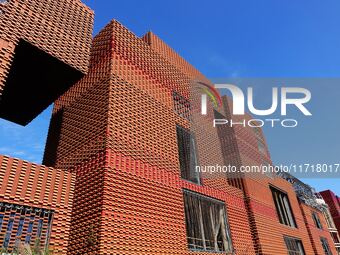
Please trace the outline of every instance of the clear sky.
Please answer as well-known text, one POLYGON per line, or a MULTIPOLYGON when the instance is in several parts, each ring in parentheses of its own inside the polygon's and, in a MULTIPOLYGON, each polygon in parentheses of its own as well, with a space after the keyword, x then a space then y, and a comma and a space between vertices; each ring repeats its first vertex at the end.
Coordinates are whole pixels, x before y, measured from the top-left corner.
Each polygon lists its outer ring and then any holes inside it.
MULTIPOLYGON (((84 0, 95 12, 95 34, 113 18, 118 20, 136 34, 141 36, 150 29, 209 78, 234 77, 317 77, 321 78, 340 77, 340 2, 336 0, 325 0, 278 1, 268 0, 246 1, 216 0, 212 1, 194 0, 152 0, 142 1, 138 0, 110 1, 84 0)), ((322 87, 312 87, 313 115, 312 120, 306 120, 300 129, 287 131, 283 130, 265 130, 272 157, 275 163, 303 162, 340 163, 339 114, 340 107, 339 100, 340 88, 333 84, 322 87)), ((46 138, 51 109, 50 107, 25 128, 0 119, 0 153, 40 163, 46 138)), ((303 179, 308 183, 320 190, 329 188, 340 194, 340 179, 303 179)))

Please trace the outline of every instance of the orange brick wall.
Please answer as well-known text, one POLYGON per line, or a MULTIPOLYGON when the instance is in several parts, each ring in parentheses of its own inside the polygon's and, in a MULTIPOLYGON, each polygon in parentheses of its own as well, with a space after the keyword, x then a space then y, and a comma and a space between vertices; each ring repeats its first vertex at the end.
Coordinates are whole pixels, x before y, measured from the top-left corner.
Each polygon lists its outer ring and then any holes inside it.
MULTIPOLYGON (((73 171, 77 174, 69 254, 104 254, 108 251, 126 254, 150 254, 151 250, 154 254, 188 254, 184 216, 184 210, 182 188, 188 188, 226 201, 235 250, 252 255, 254 251, 242 191, 228 185, 226 178, 206 179, 204 187, 186 183, 180 179, 176 131, 176 122, 188 128, 188 121, 176 115, 173 109, 172 88, 188 96, 188 87, 191 79, 190 75, 182 72, 166 60, 141 39, 137 37, 117 22, 113 21, 94 38, 90 67, 87 75, 55 102, 44 161, 47 164, 73 171)), ((208 160, 211 154, 221 165, 223 161, 219 147, 208 151, 200 158, 202 163, 208 160)), ((203 143, 198 147, 204 148, 204 130, 202 130, 203 143)), ((215 130, 209 137, 218 138, 215 130)), ((204 118, 206 128, 213 129, 204 118)), ((211 149, 217 143, 211 143, 211 149)))
MULTIPOLYGON (((265 161, 271 163, 270 155, 262 131, 257 138, 252 128, 239 126, 216 129, 212 127, 213 107, 209 104, 208 116, 195 115, 196 127, 174 110, 173 90, 190 101, 193 106, 199 104, 199 92, 191 87, 196 80, 211 84, 209 80, 151 32, 140 38, 116 21, 111 21, 93 40, 90 53, 93 12, 78 0, 50 1, 25 1, 13 0, 1 5, 0 26, 0 97, 13 60, 15 48, 20 40, 24 40, 86 75, 74 85, 55 102, 43 161, 48 167, 0 155, 1 202, 54 210, 50 246, 58 254, 146 254, 206 254, 188 251, 183 200, 183 189, 188 189, 225 202, 235 254, 259 254, 268 255, 287 254, 284 235, 295 237, 302 240, 306 254, 323 254, 320 237, 326 237, 332 250, 336 254, 330 234, 326 229, 320 230, 315 227, 311 215, 312 208, 299 202, 291 184, 280 178, 261 175, 242 175, 232 179, 222 173, 214 175, 203 174, 202 185, 197 185, 181 179, 180 174, 176 133, 176 124, 195 130, 200 165, 260 165, 265 161), (293 228, 280 224, 272 198, 271 185, 287 193, 298 228, 293 228), (265 145, 265 153, 259 152, 258 139, 265 145)), ((214 109, 227 118, 231 118, 231 100, 223 96, 223 106, 214 109)), ((233 117, 233 121, 249 120, 251 115, 233 117)), ((317 211, 324 226, 326 225, 323 215, 317 211)))
MULTIPOLYGON (((240 254, 287 254, 283 236, 288 235, 301 239, 307 254, 313 254, 313 249, 293 187, 283 179, 264 176, 248 176, 237 185, 222 174, 213 177, 204 174, 203 187, 181 180, 180 175, 176 136, 176 123, 189 128, 189 122, 174 111, 172 92, 174 90, 187 99, 193 91, 189 90, 193 80, 202 79, 202 75, 173 52, 158 38, 151 34, 143 38, 137 37, 116 21, 112 21, 95 37, 91 55, 89 73, 55 102, 44 159, 46 164, 76 172, 76 179, 73 218, 69 254, 105 254, 109 253, 130 254, 192 254, 187 248, 185 229, 182 188, 186 188, 225 201, 228 215, 234 248, 240 254), (270 184, 287 192, 298 226, 297 230, 279 223, 270 189, 270 184)), ((198 116, 199 129, 197 129, 199 158, 200 164, 218 163, 222 165, 230 159, 238 159, 234 162, 239 165, 249 165, 260 164, 264 158, 270 163, 270 156, 266 145, 266 154, 262 155, 259 151, 253 130, 249 128, 236 128, 229 130, 224 143, 219 143, 218 131, 212 127, 213 112, 210 104, 208 116, 198 116)), ((224 107, 216 109, 227 117, 231 111, 226 98, 224 107)), ((197 104, 198 100, 196 96, 191 104, 197 104)), ((265 139, 261 133, 262 141, 265 146, 265 139)))
POLYGON ((318 254, 323 255, 324 251, 321 244, 320 238, 323 237, 327 239, 328 241, 329 246, 332 252, 332 254, 337 254, 336 250, 335 249, 333 240, 327 228, 327 224, 325 219, 323 213, 305 204, 300 204, 301 209, 305 219, 307 229, 309 233, 310 239, 314 248, 315 254, 318 254), (315 224, 312 217, 312 212, 318 213, 317 214, 320 220, 322 227, 322 229, 318 229, 315 224))
POLYGON ((32 0, 26 1, 12 0, 0 5, 1 11, 3 12, 0 16, 0 53, 0 96, 1 96, 5 80, 12 61, 15 45, 18 43, 19 39, 23 39, 61 60, 82 72, 86 73, 88 65, 88 59, 91 43, 93 20, 93 11, 88 8, 79 0, 58 1, 42 0, 38 1, 32 0))
MULTIPOLYGON (((296 194, 292 185, 286 181, 274 175, 271 178, 263 174, 246 174, 243 180, 247 205, 249 209, 249 215, 253 236, 257 250, 261 254, 287 254, 286 245, 283 238, 285 235, 301 239, 305 250, 307 254, 314 254, 314 252, 296 194), (280 224, 277 214, 270 188, 272 186, 279 189, 287 193, 298 228, 294 228, 280 224)), ((265 138, 261 130, 257 138, 254 131, 251 127, 236 124, 233 128, 229 128, 226 138, 230 145, 226 151, 227 157, 230 161, 238 159, 237 164, 245 166, 259 165, 264 164, 263 159, 267 162, 271 163, 269 150, 266 144, 265 138), (265 149, 264 153, 259 152, 257 140, 258 139, 265 145, 265 149)), ((241 122, 245 119, 247 121, 253 118, 249 115, 235 116, 231 114, 232 110, 232 101, 227 97, 223 96, 224 108, 226 115, 226 119, 231 119, 235 122, 241 122)))
MULTIPOLYGON (((50 240, 50 248, 57 254, 66 254, 67 249, 69 242, 69 237, 71 222, 71 212, 73 201, 75 179, 75 175, 67 171, 63 171, 5 156, 0 155, 0 180, 2 180, 0 184, 0 202, 5 202, 9 203, 53 210, 54 214, 52 224, 52 230, 50 240)), ((6 229, 0 230, 1 240, 3 239, 6 229)), ((13 238, 11 240, 10 247, 14 246, 13 238)), ((17 228, 18 222, 15 222, 14 228, 17 228)), ((24 241, 24 236, 20 238, 24 241)))

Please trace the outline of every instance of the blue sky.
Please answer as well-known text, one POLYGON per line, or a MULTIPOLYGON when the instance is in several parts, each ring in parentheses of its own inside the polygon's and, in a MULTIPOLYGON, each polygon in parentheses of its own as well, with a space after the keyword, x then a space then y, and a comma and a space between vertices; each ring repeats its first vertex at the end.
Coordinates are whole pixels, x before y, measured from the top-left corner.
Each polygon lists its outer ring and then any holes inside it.
MULTIPOLYGON (((340 77, 340 2, 336 0, 321 1, 317 0, 287 1, 259 0, 236 1, 224 0, 205 1, 201 0, 177 0, 165 1, 153 0, 143 1, 137 0, 107 1, 84 0, 96 13, 94 35, 114 17, 135 33, 141 36, 150 29, 158 35, 181 55, 210 78, 231 77, 340 77)), ((265 130, 272 157, 275 163, 302 162, 340 163, 339 114, 340 106, 336 101, 340 95, 340 88, 333 84, 322 87, 312 87, 313 117, 302 122, 302 126, 295 130, 265 130), (332 108, 330 114, 326 112, 326 106, 332 108)), ((51 106, 47 110, 25 128, 0 119, 0 153, 29 160, 35 162, 41 162, 50 116, 51 106)), ((339 179, 304 179, 319 190, 330 188, 340 194, 339 179)))

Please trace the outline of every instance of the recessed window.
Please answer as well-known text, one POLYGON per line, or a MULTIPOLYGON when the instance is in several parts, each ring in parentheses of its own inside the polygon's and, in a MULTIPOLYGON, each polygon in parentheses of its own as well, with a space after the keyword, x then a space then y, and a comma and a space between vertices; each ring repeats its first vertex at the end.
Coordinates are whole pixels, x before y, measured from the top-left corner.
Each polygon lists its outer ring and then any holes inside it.
POLYGON ((332 238, 335 244, 336 242, 336 244, 340 243, 340 238, 339 240, 338 232, 336 231, 332 232, 334 231, 330 232, 332 238))
POLYGON ((329 246, 328 241, 326 238, 321 237, 320 239, 325 255, 332 255, 332 253, 329 246))
POLYGON ((19 225, 18 224, 17 234, 15 235, 20 236, 22 233, 24 222, 24 218, 20 218, 19 225))
POLYGON ((290 237, 284 237, 284 239, 287 249, 289 255, 305 255, 305 253, 302 242, 301 240, 296 238, 290 237))
POLYGON ((0 231, 2 228, 2 233, 3 233, 0 245, 0 249, 1 251, 1 246, 6 250, 8 254, 12 253, 15 249, 19 243, 25 241, 27 244, 38 239, 41 241, 41 245, 47 245, 49 241, 50 230, 51 230, 53 214, 54 212, 48 209, 29 207, 31 206, 24 206, 10 203, 0 202, 0 212, 2 212, 0 215, 0 231))
POLYGON ((319 217, 317 213, 313 211, 312 213, 312 217, 315 225, 317 228, 322 229, 322 225, 319 217))
POLYGON ((1 232, 3 218, 5 216, 2 214, 0 214, 0 230, 1 232))
POLYGON ((232 247, 231 240, 227 218, 225 208, 225 204, 221 201, 217 200, 189 191, 184 190, 184 200, 186 225, 188 245, 189 249, 198 251, 219 252, 228 253, 232 251, 232 247))
POLYGON ((188 130, 178 125, 176 127, 178 146, 179 156, 181 175, 182 178, 198 184, 200 183, 200 173, 196 171, 196 166, 198 166, 197 150, 196 141, 194 135, 188 130))
POLYGON ((38 222, 37 235, 39 238, 40 238, 42 230, 43 225, 43 221, 41 218, 38 222))
POLYGON ((3 247, 6 248, 8 247, 11 235, 12 227, 13 227, 13 223, 14 219, 9 219, 6 232, 5 238, 3 243, 3 247))
POLYGON ((324 211, 323 209, 323 214, 326 221, 327 227, 331 229, 335 229, 336 228, 333 221, 332 216, 330 214, 329 209, 325 209, 324 211))
POLYGON ((271 187, 271 189, 277 213, 280 223, 289 226, 293 227, 297 227, 296 223, 287 194, 273 187, 271 187))

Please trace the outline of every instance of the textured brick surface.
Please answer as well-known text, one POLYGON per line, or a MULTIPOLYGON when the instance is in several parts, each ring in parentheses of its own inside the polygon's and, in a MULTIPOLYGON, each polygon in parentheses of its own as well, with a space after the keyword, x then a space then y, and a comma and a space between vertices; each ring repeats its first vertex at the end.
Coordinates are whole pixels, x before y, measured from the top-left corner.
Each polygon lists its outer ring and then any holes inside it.
MULTIPOLYGON (((93 18, 93 11, 88 8, 79 0, 62 0, 64 1, 46 0, 39 1, 31 0, 26 1, 18 0, 12 0, 5 4, 1 5, 4 13, 0 16, 0 36, 1 40, 13 43, 15 45, 19 39, 23 39, 81 71, 86 73, 88 66, 88 58, 91 41, 93 18)), ((2 44, 2 48, 7 49, 11 54, 13 47, 2 44)), ((9 70, 10 61, 6 61, 3 65, 9 70)))
MULTIPOLYGON (((16 50, 21 41, 24 41, 46 54, 53 63, 56 61, 61 67, 63 71, 67 70, 71 70, 77 78, 82 73, 86 73, 88 68, 89 55, 92 39, 93 11, 87 7, 79 0, 64 0, 60 1, 54 0, 10 0, 0 5, 1 9, 0 22, 0 98, 8 100, 9 102, 18 99, 8 91, 12 88, 5 88, 16 86, 16 96, 20 96, 20 92, 23 88, 27 97, 34 96, 29 94, 30 90, 28 90, 20 84, 15 84, 20 77, 13 81, 10 74, 15 62, 16 72, 20 69, 20 75, 25 75, 26 82, 32 83, 24 85, 30 87, 35 94, 40 92, 35 90, 35 85, 45 77, 39 70, 32 69, 29 74, 25 74, 25 69, 29 69, 30 65, 40 68, 39 63, 34 63, 34 57, 40 55, 35 53, 30 64, 25 63, 26 67, 16 67, 30 55, 30 50, 23 50, 25 55, 18 54, 16 50)), ((3 117, 20 124, 26 124, 58 97, 60 92, 53 87, 49 91, 45 91, 45 98, 51 97, 49 102, 45 103, 43 99, 39 98, 39 109, 32 109, 26 118, 8 112, 14 109, 0 109, 0 112, 3 117)), ((53 83, 53 79, 58 79, 61 77, 65 77, 66 73, 62 73, 52 77, 53 68, 51 63, 46 62, 45 65, 50 65, 49 74, 46 74, 48 83, 53 83)), ((65 84, 53 85, 62 87, 72 81, 70 74, 68 79, 60 81, 65 84)), ((10 108, 6 100, 5 105, 0 104, 0 107, 10 108)), ((42 61, 42 58, 36 58, 35 61, 42 61)), ((44 84, 46 87, 50 84, 44 84)))
MULTIPOLYGON (((207 117, 195 114, 199 100, 199 91, 192 85, 199 81, 211 84, 202 74, 183 59, 154 34, 148 33, 140 39, 117 21, 112 21, 94 38, 90 58, 88 73, 55 101, 44 157, 44 164, 55 168, 45 167, 6 157, 0 157, 2 186, 1 195, 4 202, 54 210, 55 216, 52 227, 51 246, 62 254, 109 254, 143 255, 156 254, 213 254, 189 251, 187 243, 183 198, 183 189, 191 190, 225 202, 235 254, 283 255, 288 253, 283 237, 287 235, 301 240, 307 255, 322 253, 318 239, 322 236, 330 240, 328 232, 316 230, 311 221, 310 208, 299 203, 291 184, 277 176, 253 175, 228 176, 224 174, 203 174, 201 186, 181 179, 176 132, 176 124, 195 131, 200 165, 231 164, 237 166, 271 164, 270 155, 262 131, 242 126, 213 128, 214 111, 210 102, 207 117), (272 185, 288 194, 298 228, 293 228, 280 224, 270 189, 272 185), (176 107, 174 92, 195 109, 187 116, 183 116, 176 107)), ((83 72, 87 70, 88 33, 92 28, 92 13, 77 0, 48 1, 40 14, 45 18, 42 25, 37 25, 35 20, 26 20, 35 9, 40 10, 44 2, 28 1, 31 5, 18 1, 11 2, 0 21, 7 22, 14 17, 18 17, 17 28, 23 21, 34 26, 34 35, 23 33, 24 38, 41 49, 83 72), (58 13, 53 18, 62 22, 51 23, 51 18, 46 16, 48 10, 58 13), (84 25, 85 36, 79 29, 79 24, 84 25), (65 3, 69 5, 68 13, 64 14, 65 3), (62 18, 67 15, 73 16, 67 22, 62 18), (17 13, 19 9, 29 14, 22 15, 17 13), (55 38, 54 32, 64 36, 55 38), (73 31, 74 37, 68 31, 73 31)), ((6 28, 0 35, 0 74, 4 80, 20 30, 9 31, 10 24, 4 23, 6 28)), ((223 97, 223 105, 215 107, 215 113, 231 118, 231 105, 228 97, 223 97)), ((236 117, 248 120, 250 115, 236 117)))
MULTIPOLYGON (((75 175, 67 171, 63 171, 4 156, 0 155, 0 202, 36 208, 40 208, 54 211, 50 240, 50 247, 57 254, 66 254, 69 238, 69 234, 71 222, 71 213, 75 180, 75 175)), ((15 231, 18 226, 18 215, 14 223, 11 240, 9 247, 11 251, 15 243, 15 231)), ((6 232, 5 223, 0 230, 0 239, 3 240, 6 232)), ((25 240, 25 233, 27 235, 28 221, 23 229, 23 234, 20 236, 21 240, 25 240)), ((42 239, 46 234, 46 225, 44 225, 42 239)), ((6 211, 6 221, 10 212, 6 211)), ((31 240, 34 244, 34 235, 31 240)), ((38 227, 34 224, 34 228, 38 227)))
MULTIPOLYGON (((137 37, 117 22, 113 21, 95 37, 92 50, 90 67, 87 75, 55 102, 44 160, 46 164, 74 170, 77 174, 74 204, 74 218, 71 237, 70 254, 108 254, 150 254, 189 254, 187 247, 182 189, 187 188, 226 201, 227 210, 235 249, 246 254, 254 254, 251 235, 242 191, 229 185, 227 180, 206 180, 203 187, 181 180, 180 176, 175 123, 188 127, 189 123, 175 112, 172 91, 175 90, 188 98, 188 87, 195 74, 191 72, 184 72, 167 60, 165 56, 155 51, 142 39, 137 37)), ((219 156, 214 157, 222 164, 221 151, 219 156)), ((209 154, 200 159, 208 158, 209 154)), ((216 131, 214 137, 218 139, 216 131)))
POLYGON ((324 254, 324 251, 321 243, 320 238, 326 238, 330 247, 332 254, 337 254, 337 251, 335 249, 333 240, 327 228, 327 224, 322 212, 319 211, 305 204, 300 204, 301 210, 304 217, 309 236, 312 244, 313 249, 315 254, 324 254), (322 229, 317 228, 313 220, 312 216, 312 212, 316 213, 318 216, 320 220, 322 227, 322 229))
MULTIPOLYGON (((116 21, 111 21, 94 39, 88 74, 77 83, 55 102, 44 159, 44 164, 74 171, 77 176, 69 254, 193 254, 187 248, 182 188, 189 189, 225 201, 232 237, 233 246, 237 254, 287 254, 284 235, 301 239, 307 254, 313 254, 317 246, 312 244, 313 233, 307 230, 304 217, 292 186, 282 178, 263 176, 245 176, 229 179, 224 174, 213 176, 203 175, 202 186, 190 183, 180 178, 176 133, 176 124, 192 129, 187 117, 180 116, 176 109, 173 95, 174 91, 185 100, 190 100, 194 107, 199 101, 191 87, 195 80, 210 83, 205 77, 178 55, 156 36, 150 32, 140 39, 116 21), (298 228, 291 228, 279 223, 270 189, 271 185, 283 190, 288 194, 298 228)), ((200 165, 209 164, 258 165, 272 162, 261 129, 257 135, 252 128, 223 128, 219 130, 212 127, 213 109, 209 103, 208 116, 193 116, 199 125, 195 126, 200 165), (259 141, 263 146, 262 153, 259 148, 259 141)), ((224 106, 215 109, 229 119, 231 110, 228 98, 224 97, 224 106)), ((250 115, 241 117, 251 119, 250 115)))

